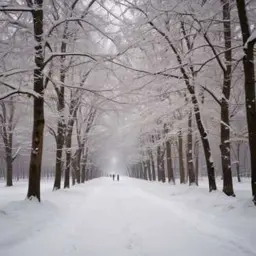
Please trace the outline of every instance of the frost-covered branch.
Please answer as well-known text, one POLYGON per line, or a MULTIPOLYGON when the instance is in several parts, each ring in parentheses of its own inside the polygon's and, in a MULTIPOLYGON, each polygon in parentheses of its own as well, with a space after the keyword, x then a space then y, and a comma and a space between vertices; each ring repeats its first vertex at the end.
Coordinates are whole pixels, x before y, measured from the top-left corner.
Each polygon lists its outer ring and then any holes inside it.
POLYGON ((56 57, 67 56, 77 56, 86 57, 94 61, 96 61, 98 60, 89 54, 85 53, 74 53, 76 52, 72 53, 72 52, 70 53, 52 53, 49 58, 45 61, 43 66, 45 67, 50 61, 56 57))
POLYGON ((32 12, 33 10, 33 8, 25 7, 17 7, 13 6, 15 7, 8 6, 4 7, 6 6, 0 6, 0 12, 32 12))
POLYGON ((17 88, 14 86, 2 81, 0 81, 0 84, 2 84, 7 87, 11 89, 12 89, 12 90, 5 93, 0 94, 0 100, 2 100, 16 94, 23 94, 35 97, 36 98, 37 98, 41 97, 41 95, 34 91, 34 90, 22 88, 17 88))
POLYGON ((0 100, 6 99, 7 98, 13 95, 18 94, 23 94, 35 97, 37 98, 41 96, 40 95, 34 91, 33 90, 25 89, 18 89, 8 92, 0 94, 0 100))
POLYGON ((12 156, 12 162, 16 159, 21 149, 21 147, 18 147, 18 148, 14 154, 12 156))

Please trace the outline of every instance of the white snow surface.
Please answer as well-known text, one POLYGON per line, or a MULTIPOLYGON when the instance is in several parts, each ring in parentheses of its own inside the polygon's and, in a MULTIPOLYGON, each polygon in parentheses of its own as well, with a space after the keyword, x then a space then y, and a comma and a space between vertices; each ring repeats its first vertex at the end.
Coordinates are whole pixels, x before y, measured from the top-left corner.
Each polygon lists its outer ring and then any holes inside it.
POLYGON ((0 251, 1 256, 101 256, 192 256, 229 256, 256 255, 256 249, 254 233, 256 229, 256 208, 250 200, 250 187, 248 182, 236 185, 236 198, 227 197, 219 191, 208 193, 206 181, 201 181, 201 187, 189 187, 185 185, 174 185, 151 182, 122 177, 120 182, 114 182, 109 178, 102 178, 78 185, 68 190, 63 190, 52 192, 52 181, 43 181, 42 188, 42 204, 35 201, 24 200, 27 186, 27 182, 17 182, 13 188, 6 188, 3 183, 0 183, 0 251))

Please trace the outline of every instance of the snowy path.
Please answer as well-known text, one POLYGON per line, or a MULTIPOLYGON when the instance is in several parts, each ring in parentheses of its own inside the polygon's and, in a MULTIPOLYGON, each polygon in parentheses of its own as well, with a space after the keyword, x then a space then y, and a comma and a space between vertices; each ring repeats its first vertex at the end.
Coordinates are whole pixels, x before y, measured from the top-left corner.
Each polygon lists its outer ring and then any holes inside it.
POLYGON ((35 256, 126 256, 130 255, 135 256, 189 256, 193 255, 216 256, 229 256, 256 255, 256 249, 245 243, 242 237, 222 227, 211 223, 212 218, 208 218, 206 213, 198 212, 174 201, 167 199, 145 189, 150 185, 130 179, 125 179, 118 183, 105 178, 92 181, 69 191, 60 191, 52 193, 46 189, 44 197, 48 200, 39 207, 37 203, 19 202, 13 203, 3 208, 0 218, 8 232, 0 235, 0 256, 14 256, 18 255, 35 256), (22 212, 15 215, 17 210, 22 212))

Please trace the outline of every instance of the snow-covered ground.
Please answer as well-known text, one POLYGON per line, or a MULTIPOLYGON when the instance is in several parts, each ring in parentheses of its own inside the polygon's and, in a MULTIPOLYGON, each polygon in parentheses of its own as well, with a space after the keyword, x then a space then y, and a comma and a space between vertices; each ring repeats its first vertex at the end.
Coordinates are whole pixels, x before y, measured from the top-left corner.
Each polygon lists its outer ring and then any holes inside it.
POLYGON ((109 178, 101 178, 76 186, 69 190, 63 190, 52 192, 52 181, 44 181, 42 185, 42 196, 43 200, 41 204, 24 200, 26 192, 26 182, 19 182, 12 188, 7 188, 0 184, 0 256, 7 256, 103 256, 171 256, 201 256, 229 256, 256 255, 256 246, 254 233, 256 229, 256 209, 250 201, 250 187, 248 183, 236 184, 236 198, 228 198, 220 192, 208 193, 206 183, 202 181, 200 187, 189 187, 185 185, 179 185, 173 186, 168 184, 154 183, 122 177, 120 182, 114 182, 109 178))

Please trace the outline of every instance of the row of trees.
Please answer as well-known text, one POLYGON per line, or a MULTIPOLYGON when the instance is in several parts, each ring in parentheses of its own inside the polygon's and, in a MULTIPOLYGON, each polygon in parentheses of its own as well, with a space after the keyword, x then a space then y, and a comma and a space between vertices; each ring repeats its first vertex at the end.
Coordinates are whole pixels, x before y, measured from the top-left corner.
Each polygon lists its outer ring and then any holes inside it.
MULTIPOLYGON (((255 84, 253 51, 255 43, 255 32, 250 31, 255 25, 249 21, 254 12, 254 6, 253 2, 223 0, 219 1, 188 1, 180 3, 176 1, 144 1, 134 2, 125 0, 120 4, 133 11, 136 23, 141 25, 137 28, 137 34, 143 35, 144 42, 136 50, 136 54, 150 59, 146 69, 138 62, 132 66, 124 60, 119 60, 119 64, 131 69, 135 72, 157 78, 159 84, 159 77, 162 76, 161 86, 158 91, 162 92, 160 100, 168 99, 167 104, 161 104, 163 108, 168 108, 169 112, 161 111, 162 116, 156 115, 154 121, 158 126, 152 129, 140 132, 139 137, 142 141, 140 153, 135 158, 139 159, 139 163, 131 166, 129 173, 133 176, 154 176, 156 167, 158 179, 165 181, 165 175, 163 159, 166 151, 166 167, 170 182, 173 180, 172 164, 170 154, 172 141, 178 141, 180 181, 184 183, 184 166, 182 152, 182 130, 186 132, 186 150, 187 172, 190 184, 197 183, 198 163, 197 156, 193 156, 193 152, 198 149, 198 138, 200 138, 200 152, 203 150, 209 183, 209 191, 216 190, 214 156, 217 151, 212 149, 213 132, 219 133, 219 151, 223 182, 223 192, 229 196, 234 196, 232 177, 232 166, 231 153, 235 146, 240 154, 240 147, 247 138, 250 149, 250 167, 252 175, 251 185, 254 203, 256 198, 255 189, 255 173, 254 126, 256 121, 255 114, 255 84), (215 112, 213 118, 218 120, 219 128, 210 127, 206 124, 211 114, 211 107, 217 108, 218 118, 215 112), (248 133, 244 135, 244 131, 236 132, 241 123, 247 125, 248 133), (152 158, 150 140, 155 146, 155 159, 152 158), (243 107, 243 103, 238 100, 242 92, 245 98, 245 111, 243 107), (167 80, 172 85, 163 89, 163 85, 167 80), (178 101, 183 101, 183 106, 176 108, 178 101), (245 121, 242 115, 243 111, 247 113, 245 121), (145 45, 145 40, 151 41, 145 45), (157 163, 149 165, 150 161, 157 163), (244 90, 240 91, 243 83, 244 90), (150 169, 150 165, 152 169, 152 175, 150 169)), ((239 180, 239 162, 237 162, 239 180)), ((212 123, 216 127, 216 122, 212 123)))
MULTIPOLYGON (((95 134, 106 134, 104 140, 109 140, 109 128, 104 127, 104 119, 109 112, 122 111, 123 115, 120 130, 124 135, 121 141, 119 136, 114 147, 123 148, 130 175, 153 179, 165 180, 165 173, 168 173, 168 180, 174 182, 172 155, 176 149, 178 156, 180 179, 182 184, 188 175, 189 184, 198 184, 198 173, 205 167, 209 183, 209 192, 217 189, 215 179, 216 173, 223 177, 223 192, 228 196, 235 196, 232 180, 232 155, 236 155, 236 166, 239 175, 239 161, 243 156, 247 144, 250 149, 250 163, 253 199, 256 203, 256 152, 255 83, 254 52, 255 38, 254 25, 251 21, 255 7, 253 1, 210 0, 184 1, 157 1, 139 0, 101 1, 97 0, 85 1, 35 0, 19 1, 11 0, 0 7, 1 15, 4 22, 1 26, 1 60, 2 66, 0 81, 4 88, 0 97, 2 103, 13 101, 13 94, 23 94, 32 96, 33 100, 32 144, 30 157, 28 198, 37 197, 40 201, 40 180, 44 135, 48 132, 54 136, 56 143, 55 172, 54 190, 61 188, 61 174, 64 173, 64 187, 69 188, 71 165, 73 171, 71 176, 73 183, 85 180, 88 161, 98 162, 97 152, 102 152, 102 146, 95 134), (151 171, 137 171, 146 169, 151 171)), ((4 117, 4 110, 1 118, 3 138, 9 138, 4 143, 4 148, 12 148, 12 140, 10 135, 15 128, 12 124, 15 117, 4 117)), ((6 161, 10 166, 19 152, 6 150, 6 161)))
MULTIPOLYGON (((1 133, 4 144, 5 153, 7 186, 12 186, 12 164, 19 152, 14 150, 13 137, 15 133, 16 117, 22 113, 23 117, 19 122, 20 127, 25 128, 28 121, 32 124, 32 140, 30 154, 28 191, 27 198, 36 197, 40 202, 40 184, 43 150, 47 152, 42 143, 46 141, 47 147, 56 152, 55 163, 54 190, 60 189, 62 176, 64 180, 64 188, 69 188, 71 179, 73 184, 83 182, 94 177, 98 177, 101 173, 94 154, 97 149, 93 144, 93 138, 89 139, 92 130, 97 130, 96 125, 97 120, 103 112, 101 108, 106 104, 109 92, 107 75, 102 66, 99 62, 106 51, 100 52, 100 46, 97 42, 109 37, 101 29, 100 17, 96 13, 95 0, 89 1, 48 1, 38 0, 28 1, 9 1, 0 6, 2 20, 1 29, 1 53, 5 52, 1 59, 2 66, 0 78, 2 86, 1 105, 2 109, 1 120, 1 133), (28 118, 18 109, 19 101, 26 102, 34 111, 27 111, 28 118), (17 95, 24 94, 32 97, 32 101, 17 95), (54 138, 47 141, 49 134, 54 138), (103 87, 96 83, 102 83, 105 78, 103 87), (11 48, 9 42, 13 42, 11 48)), ((23 153, 27 150, 21 142, 23 153)), ((50 156, 50 160, 54 163, 54 159, 50 156)), ((49 168, 53 165, 48 163, 49 168)))

